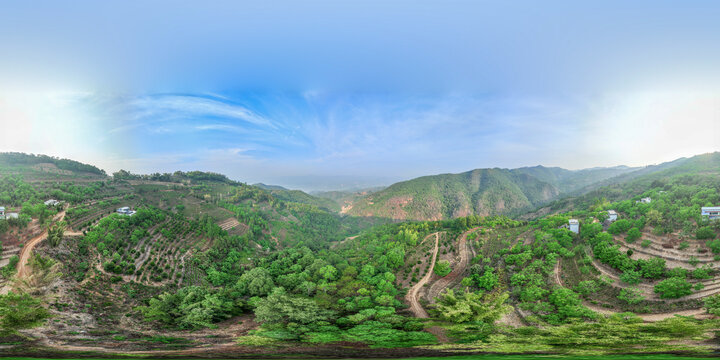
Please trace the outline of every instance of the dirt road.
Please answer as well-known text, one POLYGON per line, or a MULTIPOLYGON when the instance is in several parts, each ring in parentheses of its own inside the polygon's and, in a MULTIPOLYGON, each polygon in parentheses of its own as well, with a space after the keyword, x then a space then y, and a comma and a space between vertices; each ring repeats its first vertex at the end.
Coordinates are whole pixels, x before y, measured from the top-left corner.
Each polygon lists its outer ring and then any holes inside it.
MULTIPOLYGON (((700 308, 701 309, 693 309, 662 313, 646 314, 635 314, 645 322, 656 322, 676 316, 674 315, 688 316, 692 316, 699 319, 708 318, 711 316, 705 313, 704 309, 700 308)), ((583 301, 583 305, 596 312, 605 315, 612 315, 618 313, 598 305, 593 304, 587 301, 583 301)), ((558 261, 554 269, 553 277, 557 285, 564 286, 562 283, 560 273, 561 268, 560 265, 560 261, 558 261)))
MULTIPOLYGON (((43 233, 31 239, 31 240, 24 244, 20 252, 19 257, 17 276, 18 278, 22 278, 28 275, 27 263, 29 260, 33 250, 38 243, 47 238, 48 234, 47 228, 43 233)), ((57 222, 63 220, 65 216, 65 211, 62 211, 53 218, 53 222, 57 222)))
POLYGON ((406 296, 406 300, 410 305, 410 310, 417 318, 429 318, 428 314, 419 303, 418 298, 418 293, 429 280, 432 277, 439 246, 439 233, 428 235, 428 237, 435 235, 435 243, 430 265, 429 270, 422 279, 412 286, 406 296))
POLYGON ((434 303, 434 299, 438 297, 443 290, 453 285, 461 280, 460 277, 465 271, 470 261, 470 251, 467 245, 467 236, 479 228, 475 228, 465 232, 461 236, 458 244, 458 248, 460 253, 460 259, 456 264, 452 264, 453 268, 452 272, 446 276, 438 280, 430 286, 427 297, 430 302, 434 303))

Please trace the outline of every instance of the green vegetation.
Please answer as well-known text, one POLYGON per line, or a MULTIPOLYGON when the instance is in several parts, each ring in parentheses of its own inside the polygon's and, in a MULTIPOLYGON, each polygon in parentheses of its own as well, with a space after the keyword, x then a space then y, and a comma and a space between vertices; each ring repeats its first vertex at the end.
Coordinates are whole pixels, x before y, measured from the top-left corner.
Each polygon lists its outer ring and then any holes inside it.
POLYGON ((451 273, 452 269, 449 261, 447 260, 439 260, 441 261, 437 261, 433 270, 435 274, 441 277, 444 277, 451 273))
MULTIPOLYGON (((345 346, 350 342, 373 348, 420 346, 435 349, 517 352, 534 351, 570 354, 688 350, 704 352, 702 345, 677 345, 676 340, 701 341, 718 322, 674 318, 650 324, 625 311, 648 314, 705 308, 708 313, 720 315, 720 295, 697 299, 686 295, 712 293, 717 275, 712 254, 720 254, 719 223, 700 218, 699 207, 720 203, 720 180, 691 160, 631 177, 635 171, 624 169, 578 172, 541 168, 479 170, 463 174, 421 178, 398 184, 360 199, 353 211, 368 218, 337 214, 337 203, 296 191, 242 184, 219 174, 198 172, 139 175, 120 170, 112 178, 78 167, 69 174, 32 163, 14 165, 0 179, 0 200, 21 214, 20 220, 0 221, 0 239, 16 249, 18 242, 48 229, 47 241, 34 248, 29 267, 31 275, 13 282, 19 260, 15 255, 1 271, 3 280, 24 291, 0 296, 0 320, 10 334, 43 323, 50 314, 88 314, 101 329, 123 330, 105 334, 104 341, 157 345, 187 346, 198 340, 169 336, 149 337, 127 327, 182 330, 185 335, 201 329, 215 336, 228 319, 248 327, 237 343, 246 347, 345 346), (521 221, 502 216, 456 215, 478 213, 515 214, 555 198, 569 189, 577 191, 573 199, 552 204, 548 215, 525 214, 521 221), (408 290, 422 278, 433 273, 417 301, 431 319, 416 319, 408 307, 408 290), (593 187, 614 174, 629 177, 621 186, 593 187), (576 235, 567 229, 568 219, 579 219, 582 233, 576 235), (132 217, 116 214, 114 209, 127 205, 137 212, 132 217), (611 224, 605 223, 608 209, 616 209, 621 218, 611 224), (446 220, 393 222, 378 217, 413 219, 433 218, 446 220), (49 198, 65 201, 61 207, 48 207, 42 203, 49 198), (438 240, 437 262, 431 268, 436 236, 438 240), (62 277, 62 292, 50 285, 62 277), (652 197, 652 203, 636 202, 641 197, 652 197), (694 175, 674 171, 680 165, 694 175), (531 325, 512 328, 509 322, 531 325), (83 179, 73 184, 72 175, 83 179), (62 210, 66 220, 57 221, 62 210), (605 317, 605 310, 618 314, 605 317)), ((70 319, 62 317, 48 322, 48 328, 68 336, 84 334, 70 319)))

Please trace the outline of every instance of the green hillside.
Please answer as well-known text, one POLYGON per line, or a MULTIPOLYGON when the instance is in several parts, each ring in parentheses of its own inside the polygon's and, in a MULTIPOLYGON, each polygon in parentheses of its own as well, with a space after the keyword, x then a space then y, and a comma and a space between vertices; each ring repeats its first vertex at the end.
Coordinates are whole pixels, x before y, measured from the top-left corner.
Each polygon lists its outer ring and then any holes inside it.
POLYGON ((360 216, 375 216, 396 219, 429 220, 447 219, 470 215, 513 214, 548 202, 563 194, 582 188, 614 176, 631 172, 636 169, 627 167, 601 168, 575 171, 538 166, 515 169, 480 169, 458 174, 446 174, 422 177, 395 184, 385 189, 358 200, 348 209, 347 213, 360 216))

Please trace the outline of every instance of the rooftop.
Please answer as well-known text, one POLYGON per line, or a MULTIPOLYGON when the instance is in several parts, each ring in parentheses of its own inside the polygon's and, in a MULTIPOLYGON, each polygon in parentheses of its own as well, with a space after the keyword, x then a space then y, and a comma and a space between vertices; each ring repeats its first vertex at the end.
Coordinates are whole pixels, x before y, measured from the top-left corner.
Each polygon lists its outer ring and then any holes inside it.
POLYGON ((569 222, 569 224, 573 225, 578 224, 579 224, 579 221, 576 219, 570 219, 569 222))

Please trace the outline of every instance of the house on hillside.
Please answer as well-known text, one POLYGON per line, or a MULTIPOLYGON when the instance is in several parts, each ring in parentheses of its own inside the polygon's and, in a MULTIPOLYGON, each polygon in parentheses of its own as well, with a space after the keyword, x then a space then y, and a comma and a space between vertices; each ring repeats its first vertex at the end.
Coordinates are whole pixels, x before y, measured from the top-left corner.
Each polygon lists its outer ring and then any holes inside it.
POLYGON ((5 207, 0 207, 0 219, 5 219, 5 207))
POLYGON ((57 206, 60 202, 54 199, 51 199, 46 201, 43 203, 47 206, 57 206))
POLYGON ((643 198, 639 199, 641 200, 636 201, 636 203, 644 203, 648 204, 652 201, 650 197, 645 197, 643 198))
POLYGON ((702 207, 701 210, 701 215, 703 218, 707 218, 709 220, 713 220, 720 219, 720 206, 716 206, 718 207, 702 207))
POLYGON ((617 212, 614 210, 608 210, 608 220, 609 222, 613 222, 617 220, 618 216, 617 212))
POLYGON ((124 207, 116 209, 116 212, 121 215, 130 216, 134 215, 136 212, 130 209, 130 207, 124 207))
POLYGON ((19 217, 19 213, 13 212, 11 213, 7 213, 6 215, 6 219, 18 219, 19 217))
POLYGON ((576 219, 570 219, 569 222, 569 230, 577 234, 579 234, 579 221, 576 219))

